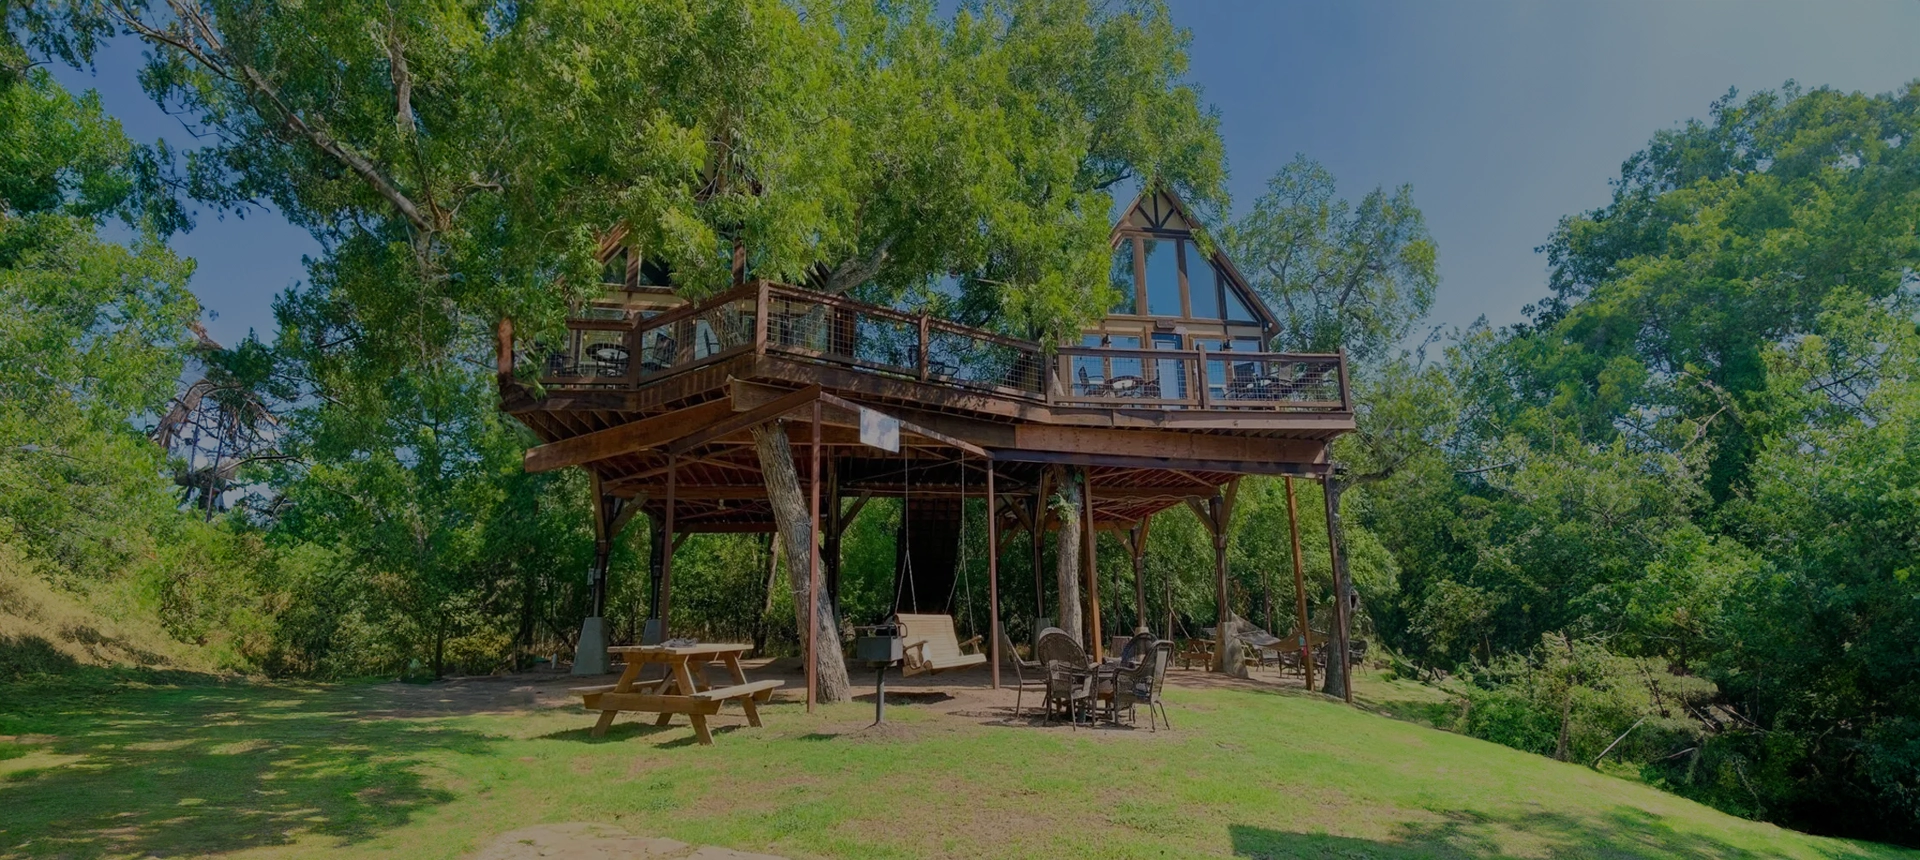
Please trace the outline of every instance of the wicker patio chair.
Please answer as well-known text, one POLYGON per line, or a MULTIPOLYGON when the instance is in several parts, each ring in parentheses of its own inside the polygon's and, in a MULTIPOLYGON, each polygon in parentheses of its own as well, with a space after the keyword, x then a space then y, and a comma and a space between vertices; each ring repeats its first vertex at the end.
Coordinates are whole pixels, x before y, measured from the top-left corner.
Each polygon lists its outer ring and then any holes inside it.
POLYGON ((1013 668, 1016 682, 1016 704, 1014 714, 1016 718, 1020 715, 1024 689, 1030 684, 1038 685, 1044 693, 1047 682, 1045 667, 1038 661, 1021 659, 1009 635, 1002 629, 1001 634, 1001 647, 1013 668))
POLYGON ((1143 631, 1126 640, 1122 646, 1116 650, 1116 655, 1120 658, 1122 663, 1130 666, 1142 663, 1149 655, 1153 647, 1158 640, 1152 633, 1143 631))
POLYGON ((1097 679, 1092 667, 1076 666, 1067 661, 1055 660, 1047 662, 1047 676, 1049 704, 1045 721, 1050 721, 1055 706, 1059 706, 1072 726, 1078 727, 1082 714, 1091 725, 1096 690, 1095 685, 1097 679))
POLYGON ((1035 661, 1046 667, 1047 689, 1047 720, 1050 721, 1056 705, 1062 707, 1070 719, 1076 719, 1080 709, 1093 699, 1093 681, 1086 652, 1066 632, 1057 628, 1049 628, 1041 633, 1034 654, 1035 661))
POLYGON ((1122 709, 1128 713, 1130 723, 1137 724, 1137 705, 1146 704, 1149 709, 1150 730, 1157 730, 1155 723, 1155 711, 1157 707, 1160 718, 1171 728, 1170 720, 1166 719, 1165 708, 1160 696, 1167 670, 1173 658, 1174 643, 1165 639, 1153 642, 1147 656, 1132 668, 1123 670, 1117 675, 1113 703, 1113 712, 1116 723, 1118 714, 1122 709))

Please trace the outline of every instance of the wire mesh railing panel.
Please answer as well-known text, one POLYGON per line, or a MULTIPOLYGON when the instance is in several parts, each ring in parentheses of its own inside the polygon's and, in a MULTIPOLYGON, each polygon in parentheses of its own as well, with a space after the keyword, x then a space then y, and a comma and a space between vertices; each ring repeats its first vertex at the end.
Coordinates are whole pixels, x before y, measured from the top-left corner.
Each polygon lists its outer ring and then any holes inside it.
POLYGON ((919 360, 919 322, 915 317, 826 296, 812 295, 798 291, 784 290, 768 294, 768 349, 900 375, 917 375, 919 360))
POLYGON ((639 355, 635 375, 642 380, 676 372, 724 356, 752 349, 757 309, 754 296, 735 295, 706 302, 641 323, 634 333, 639 355))
POLYGON ((1199 353, 1182 351, 1097 348, 1070 348, 1062 350, 1057 372, 1065 374, 1055 387, 1059 397, 1067 400, 1103 405, 1127 405, 1149 407, 1190 407, 1200 405, 1193 381, 1199 353))
POLYGON ((1259 353, 1229 355, 1212 353, 1207 356, 1207 381, 1211 401, 1217 406, 1234 408, 1257 407, 1323 410, 1344 408, 1342 368, 1338 355, 1311 356, 1259 353))
POLYGON ((1034 396, 1044 395, 1042 376, 1044 355, 1037 346, 1019 343, 980 332, 940 325, 928 329, 927 372, 929 378, 986 390, 1008 389, 1034 396))
POLYGON ((563 344, 546 349, 542 356, 542 375, 549 378, 576 379, 599 383, 606 383, 624 377, 628 370, 628 352, 625 346, 626 330, 619 328, 570 328, 563 344))
POLYGON ((834 357, 845 358, 862 365, 908 373, 916 372, 919 360, 919 326, 917 320, 854 310, 841 309, 838 315, 846 321, 834 328, 835 338, 832 351, 834 357))

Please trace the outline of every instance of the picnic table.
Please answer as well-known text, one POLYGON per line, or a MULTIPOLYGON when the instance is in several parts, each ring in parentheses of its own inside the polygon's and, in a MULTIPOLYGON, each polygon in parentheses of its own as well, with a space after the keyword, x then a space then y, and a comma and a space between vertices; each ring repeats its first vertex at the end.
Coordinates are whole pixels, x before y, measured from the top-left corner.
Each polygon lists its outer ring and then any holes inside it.
POLYGON ((700 745, 713 744, 706 717, 717 713, 724 702, 738 701, 752 727, 760 727, 757 704, 766 701, 783 682, 776 680, 748 682, 740 663, 740 655, 754 647, 748 644, 703 643, 688 645, 615 646, 608 649, 609 654, 625 656, 626 668, 615 684, 576 688, 569 691, 582 696, 584 708, 601 712, 591 735, 602 737, 620 711, 657 712, 656 725, 667 726, 676 713, 689 717, 700 745), (724 663, 733 683, 717 688, 708 683, 704 667, 711 662, 724 663), (657 664, 667 667, 663 678, 642 682, 639 677, 645 667, 657 664))

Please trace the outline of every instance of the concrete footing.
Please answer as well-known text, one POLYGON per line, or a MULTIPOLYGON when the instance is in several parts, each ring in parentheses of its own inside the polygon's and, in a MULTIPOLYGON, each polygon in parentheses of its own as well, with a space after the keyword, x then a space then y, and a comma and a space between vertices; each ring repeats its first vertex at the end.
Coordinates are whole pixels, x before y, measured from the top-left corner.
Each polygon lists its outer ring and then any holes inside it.
POLYGON ((572 675, 602 675, 610 672, 610 663, 607 651, 608 642, 606 619, 598 617, 584 618, 572 667, 572 675))

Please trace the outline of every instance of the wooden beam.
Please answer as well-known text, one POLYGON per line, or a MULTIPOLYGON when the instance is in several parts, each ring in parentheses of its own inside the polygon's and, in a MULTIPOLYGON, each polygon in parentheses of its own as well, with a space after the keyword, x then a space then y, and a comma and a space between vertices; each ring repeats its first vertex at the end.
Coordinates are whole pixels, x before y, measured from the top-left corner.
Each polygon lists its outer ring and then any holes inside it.
MULTIPOLYGON (((780 417, 796 409, 816 401, 822 395, 819 385, 810 385, 753 410, 735 413, 731 416, 689 433, 666 445, 669 454, 682 453, 738 431, 745 430, 780 417)), ((819 440, 816 434, 815 441, 816 448, 819 440)))
POLYGON ((661 415, 654 416, 603 430, 584 434, 528 449, 523 456, 523 467, 527 473, 538 473, 586 463, 663 444, 683 435, 690 430, 732 414, 731 404, 725 400, 716 400, 661 415))
POLYGON ((1312 440, 1295 440, 1144 430, 1122 430, 1028 424, 1014 427, 1012 448, 1026 451, 1093 452, 1124 457, 1173 459, 1195 461, 1221 461, 1284 462, 1306 464, 1322 462, 1325 457, 1325 443, 1312 440))
POLYGON ((851 524, 872 496, 871 491, 864 491, 854 501, 840 516, 838 526, 842 532, 851 524))
MULTIPOLYGON (((1157 458, 1082 452, 1062 452, 1004 449, 995 449, 994 456, 998 461, 1085 466, 1130 466, 1153 469, 1180 469, 1192 471, 1209 471, 1236 474, 1289 475, 1318 478, 1325 474, 1327 468, 1324 463, 1311 463, 1265 460, 1210 460, 1202 461, 1172 458, 1157 458)), ((1087 451, 1097 452, 1102 449, 1094 448, 1087 451)))
POLYGON ((992 455, 984 449, 969 442, 894 416, 884 411, 856 404, 831 394, 823 394, 819 395, 822 402, 858 413, 861 410, 871 411, 900 422, 903 432, 911 432, 990 460, 992 455))

